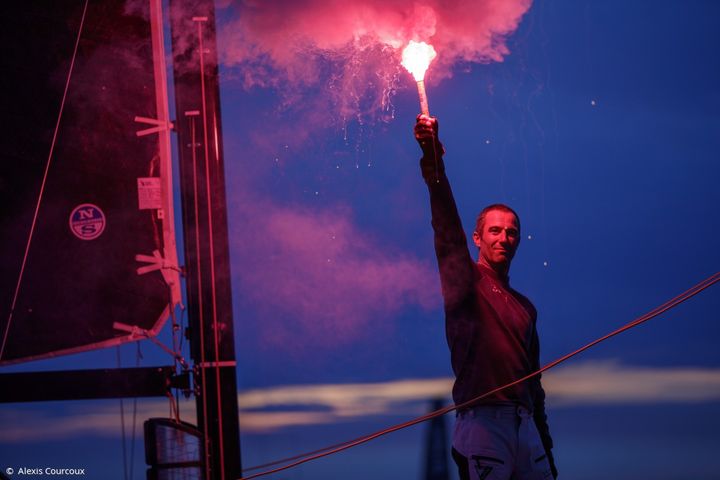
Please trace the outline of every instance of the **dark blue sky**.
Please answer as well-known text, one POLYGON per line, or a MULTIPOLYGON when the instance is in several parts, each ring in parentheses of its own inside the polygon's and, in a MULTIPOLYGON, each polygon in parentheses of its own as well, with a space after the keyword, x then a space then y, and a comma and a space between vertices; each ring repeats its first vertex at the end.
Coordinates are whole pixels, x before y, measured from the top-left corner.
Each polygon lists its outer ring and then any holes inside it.
MULTIPOLYGON (((719 270, 720 140, 720 3, 709 1, 547 1, 534 3, 507 44, 510 52, 502 63, 456 63, 451 76, 436 82, 428 71, 429 110, 439 118, 447 168, 466 231, 483 205, 502 201, 515 207, 522 219, 522 243, 511 272, 513 286, 531 298, 537 307, 544 364, 635 318, 719 270)), ((389 107, 379 108, 352 82, 339 95, 360 94, 359 110, 346 109, 328 89, 341 84, 330 65, 315 85, 287 85, 243 87, 243 66, 221 66, 221 84, 244 466, 341 441, 423 413, 431 396, 444 393, 450 372, 432 242, 427 194, 418 169, 419 150, 411 134, 418 102, 411 75, 397 70, 389 107), (258 425, 273 421, 277 427, 265 432, 258 425), (286 395, 278 388, 286 386, 297 388, 286 395), (405 390, 399 380, 412 381, 405 390)), ((714 287, 660 318, 601 345, 546 375, 549 419, 561 478, 670 479, 717 478, 720 419, 719 287, 714 287)), ((110 419, 118 414, 117 401, 5 406, 0 417, 10 433, 0 438, 0 459, 27 464, 62 462, 98 468, 114 464, 112 475, 92 478, 122 478, 119 433, 110 419), (39 435, 39 419, 46 419, 57 434, 39 435)), ((422 426, 281 475, 276 478, 420 478, 422 426)), ((89 361, 114 365, 115 351, 29 365, 34 368, 86 367, 89 361)), ((162 356, 149 344, 143 347, 147 364, 162 356)), ((122 348, 125 365, 134 363, 134 345, 122 348)), ((235 11, 221 8, 220 18, 229 23, 235 11)), ((164 407, 144 401, 147 413, 164 407)))

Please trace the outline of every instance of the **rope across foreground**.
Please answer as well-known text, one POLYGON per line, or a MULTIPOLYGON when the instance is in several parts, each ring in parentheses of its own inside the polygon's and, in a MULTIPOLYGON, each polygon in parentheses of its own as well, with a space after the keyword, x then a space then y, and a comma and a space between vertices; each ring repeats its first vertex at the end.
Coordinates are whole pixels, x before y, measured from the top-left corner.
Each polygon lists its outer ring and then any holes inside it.
POLYGON ((643 315, 615 330, 549 363, 536 371, 503 386, 496 388, 459 405, 451 405, 405 422, 391 426, 367 435, 312 451, 285 458, 271 462, 243 469, 244 473, 283 464, 288 464, 279 467, 244 476, 240 480, 248 480, 284 471, 314 460, 340 452, 365 443, 388 434, 426 421, 446 414, 453 411, 471 407, 481 400, 498 392, 523 382, 540 374, 558 365, 608 339, 622 333, 643 323, 671 309, 696 295, 716 283, 720 280, 720 272, 717 272, 694 286, 643 315))

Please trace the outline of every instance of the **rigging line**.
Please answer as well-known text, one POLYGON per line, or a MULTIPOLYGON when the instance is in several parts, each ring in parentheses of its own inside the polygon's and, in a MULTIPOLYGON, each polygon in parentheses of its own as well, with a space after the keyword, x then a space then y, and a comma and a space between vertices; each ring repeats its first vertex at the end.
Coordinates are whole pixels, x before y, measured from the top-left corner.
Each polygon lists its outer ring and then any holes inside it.
POLYGON ((165 345, 151 332, 145 329, 135 327, 130 330, 132 336, 138 335, 143 337, 149 340, 153 343, 159 347, 169 355, 175 360, 185 369, 189 368, 186 360, 181 355, 165 345))
MULTIPOLYGON (((196 285, 198 300, 198 313, 200 340, 200 357, 203 365, 207 362, 205 350, 205 330, 203 296, 203 291, 201 287, 202 276, 200 250, 200 235, 198 189, 197 142, 196 141, 196 124, 194 116, 189 116, 191 135, 191 139, 193 174, 193 199, 194 207, 195 249, 197 274, 196 285)), ((205 368, 200 368, 200 379, 202 392, 202 403, 203 443, 205 472, 206 478, 211 478, 210 463, 208 460, 209 450, 209 432, 207 419, 208 415, 206 380, 205 368)))
MULTIPOLYGON (((177 322, 177 318, 175 310, 175 306, 172 302, 172 290, 170 286, 168 286, 168 291, 170 299, 169 305, 171 321, 172 321, 172 331, 173 351, 175 352, 174 361, 175 374, 178 372, 178 366, 180 365, 183 371, 187 370, 182 366, 178 360, 178 358, 182 358, 182 344, 178 337, 178 331, 180 336, 182 336, 182 331, 181 327, 177 322)), ((175 389, 175 399, 179 404, 180 389, 175 389)))
POLYGON ((217 317, 217 306, 215 276, 215 261, 213 231, 214 225, 212 211, 212 199, 211 195, 208 134, 205 76, 203 34, 203 20, 197 21, 198 28, 200 72, 203 122, 203 145, 204 149, 206 192, 209 237, 211 294, 212 304, 213 336, 214 343, 216 396, 218 438, 220 473, 220 478, 225 480, 224 440, 222 408, 222 395, 220 383, 219 332, 217 317))
MULTIPOLYGON (((180 301, 180 315, 179 332, 180 330, 178 352, 183 353, 185 334, 186 330, 185 323, 185 319, 186 309, 180 301)), ((180 401, 180 389, 176 389, 176 401, 179 405, 180 401)), ((192 370, 187 366, 183 367, 183 371, 192 370)), ((188 387, 192 392, 192 387, 188 387)), ((174 307, 173 308, 173 312, 175 312, 174 307)))
MULTIPOLYGON (((322 452, 326 452, 340 448, 363 439, 367 439, 374 434, 373 433, 350 440, 327 446, 316 450, 299 454, 293 456, 243 469, 243 473, 285 463, 295 460, 308 457, 322 452)), ((443 415, 452 411, 456 408, 453 404, 449 406, 429 413, 390 428, 399 427, 397 430, 443 415)), ((273 471, 254 475, 250 477, 244 477, 240 480, 245 480, 251 478, 277 472, 273 471)), ((321 455, 316 458, 319 458, 325 455, 321 455)), ((314 458, 307 460, 308 462, 314 458)), ((291 466, 286 467, 290 468, 291 466)))
POLYGON ((172 302, 172 291, 170 286, 168 286, 168 293, 171 301, 168 303, 169 313, 171 320, 173 351, 175 352, 174 361, 174 366, 177 372, 178 366, 177 358, 182 358, 182 345, 181 341, 178 337, 182 335, 181 327, 178 323, 175 308, 172 302))
POLYGON ((293 460, 297 460, 287 465, 241 478, 240 480, 248 480, 286 470, 314 460, 340 452, 393 432, 412 426, 453 411, 471 407, 481 400, 500 391, 521 383, 544 372, 608 339, 643 323, 659 315, 691 298, 716 283, 720 280, 720 272, 717 272, 689 289, 623 326, 547 364, 538 370, 529 374, 506 385, 496 388, 459 405, 452 405, 410 420, 367 435, 322 449, 269 463, 262 466, 253 467, 243 470, 248 471, 293 460))
MULTIPOLYGON (((137 410, 138 412, 137 403, 137 396, 133 400, 133 414, 131 439, 130 460, 129 464, 130 466, 130 472, 129 479, 133 480, 134 472, 134 461, 136 442, 137 410)), ((136 342, 136 367, 139 367, 141 362, 142 357, 140 342, 136 342)))
POLYGON ((180 423, 180 415, 178 402, 171 392, 165 392, 169 402, 170 412, 170 416, 174 419, 176 423, 180 423))
MULTIPOLYGON (((121 425, 121 442, 122 446, 123 468, 123 476, 124 480, 128 480, 128 466, 126 444, 125 418, 124 409, 124 403, 122 397, 119 400, 120 409, 121 425)), ((120 368, 121 366, 121 355, 120 348, 119 344, 116 348, 116 353, 117 367, 120 368)))
POLYGON ((2 342, 0 346, 0 359, 1 361, 4 353, 9 332, 25 269, 29 252, 37 221, 39 210, 41 203, 57 138, 58 133, 72 74, 87 11, 89 0, 86 0, 84 5, 77 36, 65 86, 57 119, 45 168, 38 198, 34 212, 32 223, 25 249, 20 271, 16 285, 6 326, 2 342))

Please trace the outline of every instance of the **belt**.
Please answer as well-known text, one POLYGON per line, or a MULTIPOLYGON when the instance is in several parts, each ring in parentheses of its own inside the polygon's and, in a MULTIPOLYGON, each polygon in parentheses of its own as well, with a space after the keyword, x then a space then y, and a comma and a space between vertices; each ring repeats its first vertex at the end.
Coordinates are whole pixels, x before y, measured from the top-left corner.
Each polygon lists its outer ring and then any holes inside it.
POLYGON ((483 404, 461 410, 457 414, 458 417, 463 418, 485 417, 486 418, 505 418, 518 417, 527 418, 532 417, 532 411, 521 405, 513 404, 483 404))

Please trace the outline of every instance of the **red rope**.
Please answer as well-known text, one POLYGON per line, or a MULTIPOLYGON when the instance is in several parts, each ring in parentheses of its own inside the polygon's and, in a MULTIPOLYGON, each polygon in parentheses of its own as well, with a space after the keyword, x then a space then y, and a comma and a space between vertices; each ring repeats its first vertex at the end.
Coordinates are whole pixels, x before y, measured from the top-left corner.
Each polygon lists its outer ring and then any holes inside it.
POLYGON ((320 458, 331 455, 368 442, 377 438, 446 414, 452 411, 471 407, 481 400, 500 391, 523 382, 542 373, 604 341, 651 319, 680 304, 714 284, 720 281, 720 272, 718 272, 638 318, 615 330, 557 359, 534 372, 503 386, 496 388, 459 405, 451 405, 419 417, 358 438, 311 452, 244 469, 245 472, 280 464, 295 460, 293 463, 270 470, 260 472, 240 479, 247 480, 283 471, 320 458))

